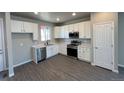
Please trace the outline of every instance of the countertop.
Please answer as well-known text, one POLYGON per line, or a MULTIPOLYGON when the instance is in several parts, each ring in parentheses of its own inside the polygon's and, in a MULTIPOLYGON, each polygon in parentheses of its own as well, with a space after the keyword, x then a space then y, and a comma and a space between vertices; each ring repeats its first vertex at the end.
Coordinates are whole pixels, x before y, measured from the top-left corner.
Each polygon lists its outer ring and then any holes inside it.
POLYGON ((92 44, 83 44, 79 45, 79 49, 81 46, 82 48, 85 47, 89 47, 90 49, 91 45, 92 44))
POLYGON ((55 45, 57 44, 50 44, 46 45, 42 44, 39 44, 31 46, 34 48, 41 48, 50 46, 55 45))

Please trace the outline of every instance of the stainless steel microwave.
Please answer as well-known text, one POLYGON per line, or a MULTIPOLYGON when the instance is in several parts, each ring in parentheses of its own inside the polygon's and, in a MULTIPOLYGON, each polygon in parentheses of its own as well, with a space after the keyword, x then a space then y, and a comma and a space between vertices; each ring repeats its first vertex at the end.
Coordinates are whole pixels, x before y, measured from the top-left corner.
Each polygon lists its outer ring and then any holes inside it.
POLYGON ((79 32, 69 32, 69 38, 79 38, 79 32))

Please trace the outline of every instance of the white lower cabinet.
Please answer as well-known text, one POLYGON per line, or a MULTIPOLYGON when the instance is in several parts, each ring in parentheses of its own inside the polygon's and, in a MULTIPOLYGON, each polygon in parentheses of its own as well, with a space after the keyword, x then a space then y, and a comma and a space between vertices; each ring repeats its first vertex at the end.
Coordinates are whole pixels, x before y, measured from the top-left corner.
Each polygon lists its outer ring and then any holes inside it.
POLYGON ((67 44, 59 44, 59 53, 65 55, 67 55, 67 44))
POLYGON ((46 50, 47 54, 46 52, 47 55, 47 58, 49 58, 53 56, 58 54, 58 46, 56 45, 51 45, 49 46, 46 47, 47 52, 46 50))
POLYGON ((78 47, 78 58, 81 60, 89 62, 91 61, 91 48, 89 47, 78 47))

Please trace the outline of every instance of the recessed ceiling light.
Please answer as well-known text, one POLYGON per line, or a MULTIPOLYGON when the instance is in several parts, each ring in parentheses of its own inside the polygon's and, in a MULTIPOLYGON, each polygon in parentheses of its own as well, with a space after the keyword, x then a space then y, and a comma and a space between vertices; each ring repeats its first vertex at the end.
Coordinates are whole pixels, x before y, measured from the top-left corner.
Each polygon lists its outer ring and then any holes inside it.
POLYGON ((60 21, 60 18, 56 18, 57 21, 60 21))
POLYGON ((35 12, 33 13, 37 15, 38 13, 39 12, 35 12))
POLYGON ((76 13, 74 12, 73 11, 72 16, 76 16, 76 13))

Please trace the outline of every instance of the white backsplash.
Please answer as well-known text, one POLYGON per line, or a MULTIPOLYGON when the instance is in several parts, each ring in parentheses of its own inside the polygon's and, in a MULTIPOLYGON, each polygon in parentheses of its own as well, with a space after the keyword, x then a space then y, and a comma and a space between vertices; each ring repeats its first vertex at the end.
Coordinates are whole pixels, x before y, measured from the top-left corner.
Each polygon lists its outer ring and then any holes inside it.
POLYGON ((56 43, 69 43, 73 40, 77 40, 81 41, 82 44, 91 44, 91 39, 56 39, 56 41, 55 39, 56 43))

